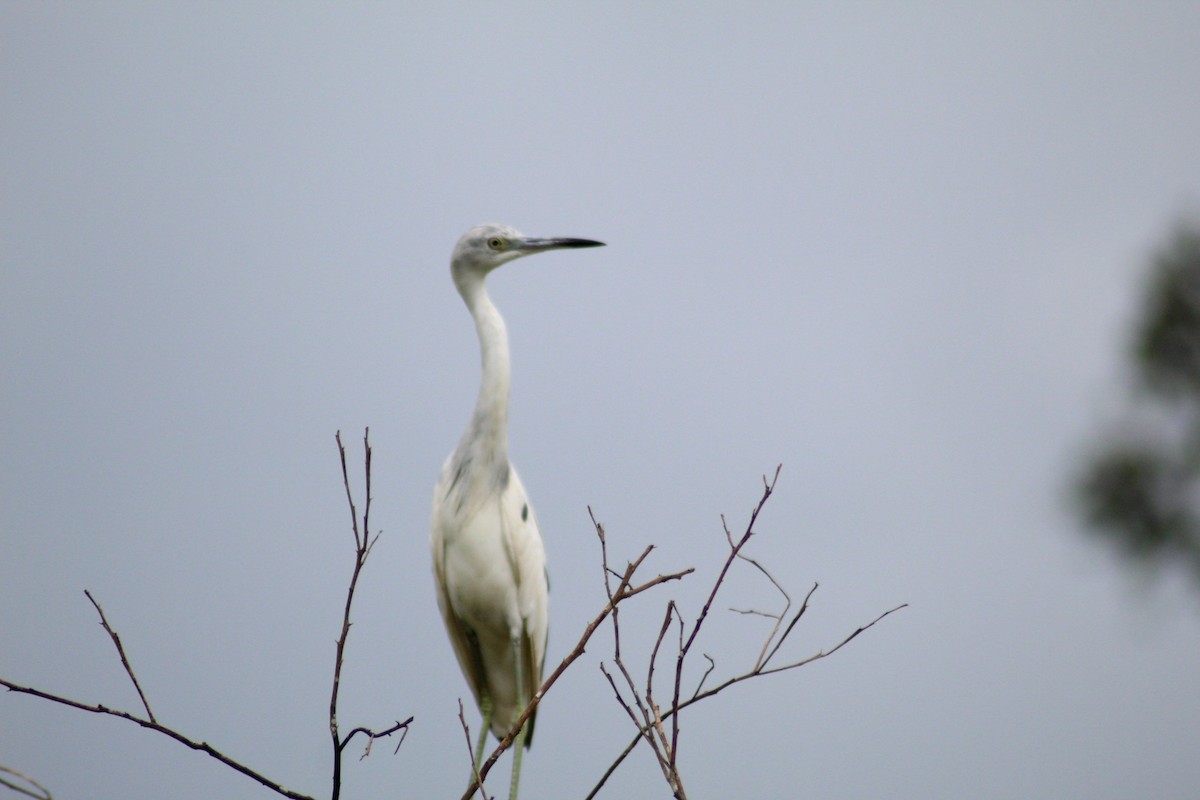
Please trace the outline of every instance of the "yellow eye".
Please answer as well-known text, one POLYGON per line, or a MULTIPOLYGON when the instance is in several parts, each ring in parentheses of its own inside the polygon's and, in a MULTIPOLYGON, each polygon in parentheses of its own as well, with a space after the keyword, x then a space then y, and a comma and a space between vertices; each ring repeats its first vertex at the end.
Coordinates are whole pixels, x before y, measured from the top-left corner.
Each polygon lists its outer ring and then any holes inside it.
POLYGON ((490 249, 494 250, 498 250, 502 249, 503 244, 503 240, 498 237, 493 237, 488 240, 488 245, 490 249))

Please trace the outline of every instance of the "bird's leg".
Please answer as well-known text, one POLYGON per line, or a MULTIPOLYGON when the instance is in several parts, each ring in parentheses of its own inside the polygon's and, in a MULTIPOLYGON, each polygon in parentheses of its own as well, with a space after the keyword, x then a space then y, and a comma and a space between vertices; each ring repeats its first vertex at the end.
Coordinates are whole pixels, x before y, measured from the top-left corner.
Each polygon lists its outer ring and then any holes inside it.
POLYGON ((517 800, 518 794, 518 788, 521 766, 523 752, 525 748, 526 730, 526 726, 522 726, 514 742, 513 768, 509 800, 517 800))
POLYGON ((490 694, 485 687, 481 693, 480 700, 480 708, 483 718, 482 725, 475 752, 475 769, 476 773, 481 768, 486 741, 491 725, 493 713, 493 702, 490 694))
MULTIPOLYGON (((482 765, 483 752, 491 725, 494 706, 485 677, 481 682, 478 695, 478 704, 483 718, 480 732, 474 755, 473 773, 471 777, 472 784, 482 765)), ((476 673, 480 676, 486 676, 487 672, 483 662, 482 653, 476 633, 472 630, 467 630, 466 634, 470 651, 476 668, 476 673)))
MULTIPOLYGON (((521 635, 513 639, 513 651, 515 655, 516 691, 517 703, 513 718, 510 724, 514 724, 523 712, 527 701, 524 690, 525 682, 523 671, 524 661, 521 635)), ((525 746, 527 725, 522 725, 515 739, 511 782, 509 800, 517 800, 522 757, 525 746)))

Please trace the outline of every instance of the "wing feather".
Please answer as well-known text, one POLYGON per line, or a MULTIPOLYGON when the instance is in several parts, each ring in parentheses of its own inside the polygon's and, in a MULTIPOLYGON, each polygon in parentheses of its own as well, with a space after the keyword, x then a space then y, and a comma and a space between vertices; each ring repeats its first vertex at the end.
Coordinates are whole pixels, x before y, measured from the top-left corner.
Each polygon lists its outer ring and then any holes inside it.
POLYGON ((435 495, 434 524, 431 540, 431 546, 434 565, 437 602, 454 651, 462 672, 466 678, 477 705, 479 707, 484 681, 482 657, 477 639, 468 630, 454 611, 446 590, 447 584, 445 572, 445 541, 437 523, 438 518, 437 507, 441 500, 439 491, 435 495))

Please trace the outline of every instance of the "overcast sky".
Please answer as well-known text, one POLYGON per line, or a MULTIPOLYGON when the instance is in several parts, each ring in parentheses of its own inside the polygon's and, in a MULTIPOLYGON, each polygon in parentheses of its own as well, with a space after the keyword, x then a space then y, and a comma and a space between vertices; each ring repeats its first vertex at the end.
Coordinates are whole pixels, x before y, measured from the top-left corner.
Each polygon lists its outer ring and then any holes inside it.
MULTIPOLYGON (((537 507, 552 571, 550 662, 559 660, 604 601, 588 504, 606 525, 617 562, 655 542, 649 573, 697 566, 698 574, 628 609, 630 658, 640 664, 669 597, 695 616, 725 548, 719 515, 743 526, 764 475, 784 465, 751 551, 796 595, 821 583, 785 657, 809 656, 895 604, 910 604, 827 661, 736 687, 685 715, 679 763, 691 797, 1193 798, 1200 781, 1200 603, 1178 575, 1150 584, 1080 532, 1067 493, 1074 464, 1130 401, 1121 364, 1147 257, 1200 201, 1200 5, 1193 3, 922 3, 614 4, 170 4, 5 2, 0 9, 0 677, 135 712, 139 704, 82 590, 92 590, 120 634, 159 719, 306 794, 329 795, 328 689, 352 546, 333 436, 342 429, 356 466, 366 425, 375 450, 373 527, 383 531, 358 593, 343 683, 342 728, 417 718, 398 756, 384 745, 346 767, 347 798, 457 797, 469 771, 456 702, 470 697, 436 613, 427 542, 432 483, 470 416, 479 377, 476 334, 447 273, 450 248, 468 226, 498 220, 534 235, 600 238, 608 248, 548 254, 503 268, 488 282, 513 339, 512 456, 537 507)), ((0 761, 70 798, 267 798, 272 794, 204 756, 127 723, 0 694, 0 761)), ((597 668, 612 652, 606 629, 544 701, 522 783, 526 799, 583 797, 633 730, 597 668)), ((729 676, 753 663, 767 623, 725 610, 774 604, 771 587, 746 571, 731 579, 698 646, 729 676)), ((602 797, 668 797, 649 751, 636 750, 602 797)), ((489 786, 504 796, 507 760, 489 786)))

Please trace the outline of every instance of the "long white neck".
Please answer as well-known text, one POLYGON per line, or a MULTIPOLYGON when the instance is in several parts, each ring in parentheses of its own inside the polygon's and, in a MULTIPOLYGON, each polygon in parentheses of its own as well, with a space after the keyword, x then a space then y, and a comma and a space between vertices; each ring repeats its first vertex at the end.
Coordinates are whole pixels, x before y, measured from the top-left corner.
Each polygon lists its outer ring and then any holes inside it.
POLYGON ((463 453, 473 464, 473 468, 503 473, 502 482, 507 480, 508 458, 508 410, 510 387, 510 358, 506 326, 500 314, 488 295, 483 278, 461 282, 459 290, 475 322, 481 351, 482 377, 475 410, 469 426, 459 446, 459 450, 468 449, 470 453, 463 453))

